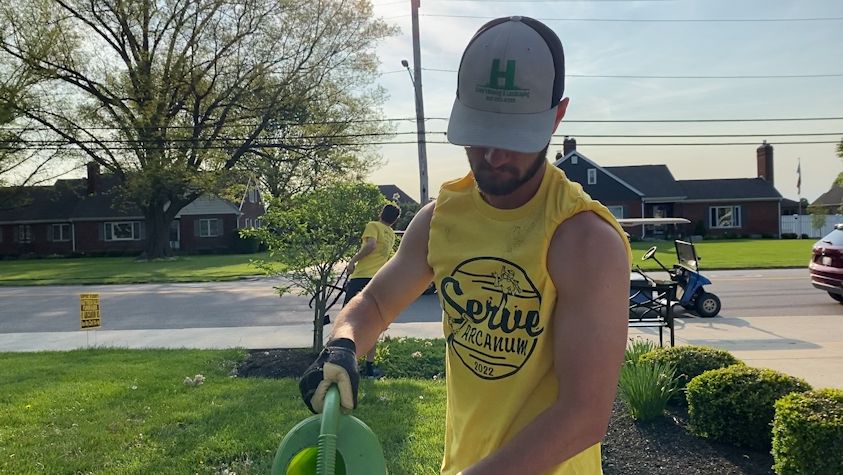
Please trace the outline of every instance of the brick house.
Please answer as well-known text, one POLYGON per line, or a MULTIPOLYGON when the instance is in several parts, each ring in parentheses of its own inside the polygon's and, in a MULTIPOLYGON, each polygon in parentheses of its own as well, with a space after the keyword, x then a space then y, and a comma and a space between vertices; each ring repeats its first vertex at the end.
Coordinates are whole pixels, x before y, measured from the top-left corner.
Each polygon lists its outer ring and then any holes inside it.
POLYGON ((823 208, 828 214, 839 214, 843 208, 843 187, 835 182, 831 185, 830 189, 818 197, 811 205, 814 207, 823 208))
MULTIPOLYGON (((562 153, 557 154, 555 165, 564 171, 569 178, 581 184, 587 193, 608 207, 615 216, 621 218, 662 217, 682 217, 690 220, 691 224, 675 230, 683 235, 704 233, 710 236, 761 236, 780 237, 781 194, 774 187, 772 169, 773 147, 765 142, 757 150, 758 177, 752 178, 676 180, 666 165, 615 166, 601 167, 576 150, 576 140, 567 137, 562 153)), ((630 234, 645 237, 663 237, 673 234, 673 228, 661 226, 640 226, 629 230, 630 234)))
MULTIPOLYGON (((144 217, 138 208, 120 199, 120 184, 116 177, 99 174, 97 166, 88 165, 88 177, 80 179, 59 179, 54 185, 21 188, 0 188, 0 256, 92 254, 130 254, 142 252, 146 245, 146 225, 144 217)), ((184 252, 236 251, 239 239, 237 230, 246 227, 259 226, 264 206, 254 182, 250 181, 241 203, 233 203, 212 195, 202 195, 179 212, 170 227, 170 244, 174 250, 184 252)))

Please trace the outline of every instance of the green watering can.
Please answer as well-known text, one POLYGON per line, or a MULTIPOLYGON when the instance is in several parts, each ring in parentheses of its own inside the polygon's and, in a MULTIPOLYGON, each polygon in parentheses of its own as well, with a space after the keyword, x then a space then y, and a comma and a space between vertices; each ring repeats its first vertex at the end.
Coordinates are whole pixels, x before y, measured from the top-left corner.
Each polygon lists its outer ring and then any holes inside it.
POLYGON ((299 423, 287 433, 276 452, 271 471, 271 475, 387 475, 387 471, 383 451, 377 438, 367 425, 355 417, 341 413, 339 392, 335 384, 327 390, 323 413, 311 416, 299 423))

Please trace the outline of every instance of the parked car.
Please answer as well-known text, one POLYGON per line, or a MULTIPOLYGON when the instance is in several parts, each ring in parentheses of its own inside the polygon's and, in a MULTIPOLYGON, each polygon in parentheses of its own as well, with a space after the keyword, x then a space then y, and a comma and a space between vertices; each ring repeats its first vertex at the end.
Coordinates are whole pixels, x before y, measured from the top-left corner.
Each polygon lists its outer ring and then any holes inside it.
POLYGON ((813 245, 811 261, 809 267, 812 283, 815 288, 825 291, 836 301, 843 304, 843 223, 836 225, 834 230, 813 245))

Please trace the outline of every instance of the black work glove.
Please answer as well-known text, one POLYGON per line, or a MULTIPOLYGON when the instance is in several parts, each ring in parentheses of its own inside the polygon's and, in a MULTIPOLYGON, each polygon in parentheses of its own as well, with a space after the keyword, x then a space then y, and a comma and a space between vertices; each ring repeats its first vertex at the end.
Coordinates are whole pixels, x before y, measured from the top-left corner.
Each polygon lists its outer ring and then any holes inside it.
POLYGON ((336 384, 339 390, 341 407, 347 411, 356 408, 359 382, 355 343, 351 340, 346 338, 340 338, 329 341, 317 358, 305 371, 299 382, 300 392, 305 403, 312 412, 319 413, 323 411, 325 395, 331 384, 336 384))

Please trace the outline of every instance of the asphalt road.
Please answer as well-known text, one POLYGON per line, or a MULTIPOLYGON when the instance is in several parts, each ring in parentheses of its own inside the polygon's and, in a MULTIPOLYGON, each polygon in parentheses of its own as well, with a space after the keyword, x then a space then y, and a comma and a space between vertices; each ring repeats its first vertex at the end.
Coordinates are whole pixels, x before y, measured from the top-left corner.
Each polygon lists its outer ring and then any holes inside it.
MULTIPOLYGON (((88 286, 12 287, 0 288, 0 333, 79 331, 79 293, 99 293, 101 302, 103 330, 169 329, 290 325, 306 323, 313 319, 307 298, 291 294, 279 298, 273 287, 278 281, 251 280, 221 283, 167 284, 88 286)), ((843 306, 810 285, 806 269, 715 271, 705 273, 714 283, 707 289, 717 294, 723 303, 722 316, 739 318, 843 315, 843 306)), ((440 320, 439 306, 435 296, 423 296, 398 317, 398 322, 430 322, 440 320)))

